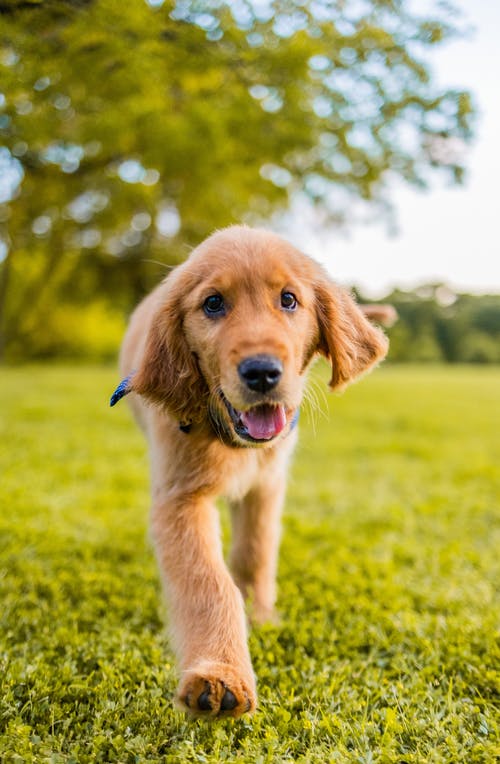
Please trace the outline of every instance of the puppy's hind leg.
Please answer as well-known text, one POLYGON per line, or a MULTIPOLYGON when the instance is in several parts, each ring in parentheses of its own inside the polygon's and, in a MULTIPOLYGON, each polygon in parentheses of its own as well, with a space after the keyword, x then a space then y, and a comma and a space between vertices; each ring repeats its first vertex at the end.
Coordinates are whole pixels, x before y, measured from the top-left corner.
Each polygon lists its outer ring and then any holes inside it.
POLYGON ((233 531, 233 541, 230 556, 230 565, 234 579, 243 595, 249 601, 250 617, 254 623, 275 622, 277 619, 274 607, 276 599, 276 577, 281 527, 281 513, 285 494, 286 482, 284 474, 275 474, 272 481, 266 480, 253 487, 243 499, 230 503, 233 531))

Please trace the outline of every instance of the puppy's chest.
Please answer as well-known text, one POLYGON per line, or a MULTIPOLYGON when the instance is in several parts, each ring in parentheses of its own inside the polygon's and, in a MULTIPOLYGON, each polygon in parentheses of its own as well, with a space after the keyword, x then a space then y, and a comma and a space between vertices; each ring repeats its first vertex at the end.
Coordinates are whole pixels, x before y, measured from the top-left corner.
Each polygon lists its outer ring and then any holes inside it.
POLYGON ((234 449, 230 458, 226 461, 224 466, 220 494, 230 500, 237 500, 241 499, 255 486, 267 483, 272 486, 273 482, 287 470, 288 462, 296 441, 296 433, 292 433, 277 449, 234 449))
POLYGON ((244 497, 251 489, 255 485, 259 482, 259 476, 262 472, 263 463, 262 455, 255 450, 249 449, 243 449, 235 452, 225 465, 221 490, 221 494, 226 498, 230 500, 238 500, 244 497))

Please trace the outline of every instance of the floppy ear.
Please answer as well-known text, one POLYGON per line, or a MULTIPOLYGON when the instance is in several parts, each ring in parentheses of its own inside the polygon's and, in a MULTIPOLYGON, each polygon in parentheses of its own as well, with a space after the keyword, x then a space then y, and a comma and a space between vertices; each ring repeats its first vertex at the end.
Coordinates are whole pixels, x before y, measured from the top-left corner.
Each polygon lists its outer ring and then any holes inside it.
POLYGON ((196 358, 189 348, 184 332, 181 298, 192 286, 187 284, 189 277, 180 266, 167 280, 161 303, 153 317, 146 341, 144 353, 138 368, 131 378, 130 385, 131 390, 164 407, 184 425, 201 420, 206 409, 208 389, 199 369, 196 358))
POLYGON ((318 351, 328 359, 332 366, 332 376, 329 384, 332 389, 341 390, 384 358, 388 349, 388 340, 381 330, 371 324, 348 293, 330 281, 325 273, 316 283, 315 287, 320 335, 318 351))

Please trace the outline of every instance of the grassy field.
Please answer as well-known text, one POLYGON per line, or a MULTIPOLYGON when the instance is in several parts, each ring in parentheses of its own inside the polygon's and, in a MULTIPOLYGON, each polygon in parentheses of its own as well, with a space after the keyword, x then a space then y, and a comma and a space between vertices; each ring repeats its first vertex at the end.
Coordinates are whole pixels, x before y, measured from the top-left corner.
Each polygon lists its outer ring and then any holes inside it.
POLYGON ((313 379, 323 411, 315 416, 305 411, 301 420, 301 441, 293 466, 285 518, 279 580, 282 624, 252 632, 251 647, 260 690, 260 707, 254 718, 210 724, 188 721, 171 708, 177 673, 164 633, 159 581, 147 534, 148 472, 145 446, 124 404, 110 411, 106 402, 118 379, 112 368, 34 367, 1 370, 0 451, 0 761, 5 762, 253 762, 351 762, 359 764, 459 762, 488 764, 500 760, 499 724, 500 672, 498 583, 500 579, 500 368, 384 367, 340 397, 321 395, 324 368, 313 379))

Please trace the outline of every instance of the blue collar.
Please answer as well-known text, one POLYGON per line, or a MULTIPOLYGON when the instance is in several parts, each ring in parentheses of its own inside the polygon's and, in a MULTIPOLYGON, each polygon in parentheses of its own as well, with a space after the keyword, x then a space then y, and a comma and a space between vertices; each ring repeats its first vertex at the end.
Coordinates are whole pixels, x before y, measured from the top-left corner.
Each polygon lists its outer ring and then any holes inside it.
MULTIPOLYGON (((110 406, 113 407, 126 395, 131 392, 130 382, 135 372, 134 371, 121 381, 112 395, 110 401, 110 406)), ((184 434, 189 434, 193 424, 189 422, 181 422, 178 427, 184 434)), ((289 433, 295 429, 298 423, 300 414, 300 409, 297 409, 291 422, 289 433)), ((214 428, 216 434, 219 438, 219 428, 214 428)), ((227 445, 240 446, 240 444, 231 443, 227 445)))
POLYGON ((129 385, 131 379, 135 372, 134 371, 122 380, 116 389, 111 397, 110 402, 110 406, 113 407, 117 403, 126 395, 132 390, 129 385))
POLYGON ((298 424, 298 423, 300 416, 300 410, 298 407, 291 422, 290 427, 290 432, 294 430, 298 424))

